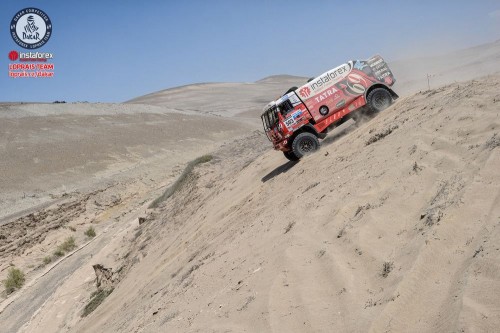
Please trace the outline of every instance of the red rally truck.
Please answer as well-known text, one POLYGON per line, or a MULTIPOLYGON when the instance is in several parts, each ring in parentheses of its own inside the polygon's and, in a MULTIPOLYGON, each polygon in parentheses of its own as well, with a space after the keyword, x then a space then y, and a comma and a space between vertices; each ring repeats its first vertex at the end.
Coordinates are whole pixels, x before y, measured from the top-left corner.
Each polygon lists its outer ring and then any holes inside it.
POLYGON ((376 55, 367 60, 359 60, 349 61, 310 80, 303 86, 290 88, 283 96, 267 104, 261 117, 266 135, 276 150, 281 150, 288 159, 294 161, 318 149, 320 144, 318 139, 325 139, 328 130, 345 120, 347 115, 356 110, 368 110, 372 112, 378 112, 390 106, 398 96, 390 87, 396 82, 393 74, 382 57, 376 55))

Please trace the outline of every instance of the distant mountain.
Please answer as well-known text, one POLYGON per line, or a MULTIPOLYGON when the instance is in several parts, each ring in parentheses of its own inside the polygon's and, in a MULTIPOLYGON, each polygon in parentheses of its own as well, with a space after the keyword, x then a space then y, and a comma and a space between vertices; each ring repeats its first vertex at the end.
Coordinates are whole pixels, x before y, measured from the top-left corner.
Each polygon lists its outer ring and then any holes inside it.
POLYGON ((301 85, 307 81, 307 78, 288 75, 277 75, 267 77, 252 83, 205 83, 188 85, 164 90, 132 99, 126 103, 145 104, 167 107, 188 112, 198 112, 222 116, 231 117, 236 116, 257 119, 265 105, 271 101, 279 97, 291 87, 301 85))

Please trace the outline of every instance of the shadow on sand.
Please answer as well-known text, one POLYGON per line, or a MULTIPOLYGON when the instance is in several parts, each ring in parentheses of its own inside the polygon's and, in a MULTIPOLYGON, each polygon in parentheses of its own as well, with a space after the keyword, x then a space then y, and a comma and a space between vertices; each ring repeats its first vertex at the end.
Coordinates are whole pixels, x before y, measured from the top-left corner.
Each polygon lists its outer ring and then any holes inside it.
POLYGON ((264 183, 273 178, 283 173, 285 173, 298 163, 298 161, 288 161, 288 162, 279 166, 263 177, 261 180, 264 183))

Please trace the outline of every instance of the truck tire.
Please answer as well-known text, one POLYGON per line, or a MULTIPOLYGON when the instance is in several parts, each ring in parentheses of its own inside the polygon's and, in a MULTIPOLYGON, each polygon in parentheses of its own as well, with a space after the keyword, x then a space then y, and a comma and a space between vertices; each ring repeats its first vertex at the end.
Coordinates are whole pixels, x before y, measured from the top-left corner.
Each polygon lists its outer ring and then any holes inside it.
POLYGON ((368 94, 367 99, 367 103, 369 107, 372 112, 379 112, 385 109, 391 105, 393 101, 390 93, 387 89, 381 88, 375 88, 368 94))
POLYGON ((307 132, 303 132, 296 136, 292 143, 292 150, 296 157, 300 159, 305 155, 309 154, 319 149, 320 144, 318 138, 314 134, 307 132))
POLYGON ((287 152, 283 152, 284 156, 290 161, 297 161, 300 159, 292 152, 294 151, 285 151, 287 152))
POLYGON ((290 88, 285 92, 284 96, 285 95, 289 93, 298 89, 298 87, 294 86, 290 88))

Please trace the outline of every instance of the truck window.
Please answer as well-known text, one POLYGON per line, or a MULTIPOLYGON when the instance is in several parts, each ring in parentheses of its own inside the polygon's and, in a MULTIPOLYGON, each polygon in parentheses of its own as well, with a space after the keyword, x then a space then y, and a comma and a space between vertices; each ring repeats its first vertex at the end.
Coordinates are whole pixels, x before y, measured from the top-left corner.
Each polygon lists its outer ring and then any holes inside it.
POLYGON ((280 113, 284 116, 285 116, 294 109, 294 108, 290 100, 288 99, 279 104, 278 107, 278 109, 280 113))

